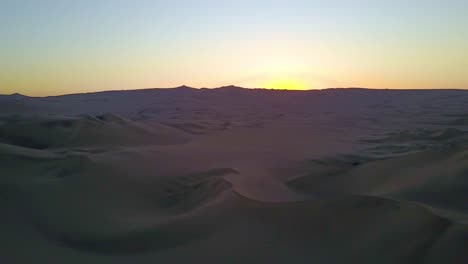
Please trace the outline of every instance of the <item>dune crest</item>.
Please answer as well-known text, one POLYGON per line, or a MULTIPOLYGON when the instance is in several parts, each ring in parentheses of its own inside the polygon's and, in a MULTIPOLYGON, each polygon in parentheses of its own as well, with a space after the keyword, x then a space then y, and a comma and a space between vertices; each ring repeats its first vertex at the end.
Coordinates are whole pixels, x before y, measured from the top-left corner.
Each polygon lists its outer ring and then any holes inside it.
POLYGON ((111 146, 114 145, 124 146, 141 145, 165 145, 180 144, 188 142, 189 137, 183 133, 172 128, 158 123, 143 122, 137 123, 112 114, 104 114, 106 115, 63 118, 59 119, 55 118, 32 118, 24 120, 6 120, 0 127, 0 142, 21 146, 34 149, 41 149, 71 147, 111 146))

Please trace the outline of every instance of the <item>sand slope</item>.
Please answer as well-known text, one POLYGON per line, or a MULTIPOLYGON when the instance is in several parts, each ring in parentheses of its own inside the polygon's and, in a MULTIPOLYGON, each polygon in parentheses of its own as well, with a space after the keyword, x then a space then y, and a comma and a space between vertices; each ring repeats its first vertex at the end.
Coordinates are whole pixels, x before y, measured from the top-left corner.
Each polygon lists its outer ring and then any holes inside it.
POLYGON ((189 137, 176 129, 161 124, 153 123, 138 123, 110 114, 106 114, 99 116, 91 116, 67 118, 45 118, 37 117, 24 120, 20 119, 6 119, 0 127, 0 142, 36 149, 72 147, 107 146, 117 145, 121 146, 142 145, 148 144, 153 145, 167 145, 183 143, 188 141, 189 137))
POLYGON ((237 87, 225 87, 215 90, 182 87, 175 89, 110 92, 43 98, 32 98, 19 95, 0 96, 0 201, 1 263, 466 263, 468 258, 465 248, 468 244, 468 182, 466 178, 468 159, 467 92, 454 90, 440 91, 373 91, 362 89, 311 91, 282 91, 248 90, 237 87))

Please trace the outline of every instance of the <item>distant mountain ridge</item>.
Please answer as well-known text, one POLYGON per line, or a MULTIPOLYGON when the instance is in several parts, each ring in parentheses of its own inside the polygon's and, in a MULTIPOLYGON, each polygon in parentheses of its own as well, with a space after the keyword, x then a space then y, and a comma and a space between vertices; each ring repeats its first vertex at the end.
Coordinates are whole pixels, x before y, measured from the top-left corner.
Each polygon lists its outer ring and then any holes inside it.
POLYGON ((13 98, 18 99, 42 97, 58 97, 65 96, 86 95, 108 93, 131 93, 136 92, 165 91, 163 92, 172 91, 184 91, 188 92, 193 91, 204 91, 208 90, 215 91, 259 91, 290 92, 306 92, 329 91, 468 91, 468 90, 459 88, 448 88, 426 89, 399 89, 377 88, 349 87, 342 87, 318 89, 296 90, 281 89, 259 88, 248 88, 234 85, 230 85, 212 88, 205 88, 207 87, 197 88, 185 85, 180 86, 168 88, 153 88, 114 90, 107 90, 91 92, 76 93, 56 95, 44 96, 30 96, 18 93, 10 94, 0 94, 0 98, 13 98))

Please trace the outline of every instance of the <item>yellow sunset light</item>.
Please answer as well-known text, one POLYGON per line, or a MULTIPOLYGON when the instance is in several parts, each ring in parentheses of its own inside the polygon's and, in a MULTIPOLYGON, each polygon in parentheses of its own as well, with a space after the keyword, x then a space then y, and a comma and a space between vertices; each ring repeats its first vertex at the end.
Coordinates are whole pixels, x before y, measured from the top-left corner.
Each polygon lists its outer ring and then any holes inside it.
POLYGON ((307 83, 296 79, 292 79, 284 78, 283 79, 279 79, 273 80, 266 82, 264 86, 267 88, 275 89, 296 90, 303 90, 311 88, 309 87, 308 87, 307 83))

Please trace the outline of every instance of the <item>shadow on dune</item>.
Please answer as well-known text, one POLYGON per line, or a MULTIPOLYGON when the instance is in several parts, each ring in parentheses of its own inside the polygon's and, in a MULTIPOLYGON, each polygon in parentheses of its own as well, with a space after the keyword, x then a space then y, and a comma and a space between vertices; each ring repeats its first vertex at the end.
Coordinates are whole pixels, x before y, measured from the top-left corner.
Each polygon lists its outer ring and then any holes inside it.
POLYGON ((462 146, 449 148, 432 150, 409 154, 391 158, 369 160, 357 166, 352 166, 351 162, 344 163, 339 160, 326 160, 319 162, 302 163, 295 173, 295 176, 291 177, 287 181, 288 186, 298 191, 312 195, 323 194, 333 195, 358 194, 392 198, 402 201, 418 202, 438 212, 442 212, 445 217, 463 221, 468 220, 468 208, 464 202, 468 197, 468 182, 465 177, 468 170, 468 153, 462 146))
MULTIPOLYGON (((120 231, 105 234, 84 236, 79 233, 63 231, 56 231, 46 225, 39 225, 51 240, 73 248, 105 254, 132 254, 149 251, 157 251, 177 247, 203 238, 216 231, 215 217, 209 217, 214 213, 203 207, 217 200, 220 195, 232 187, 222 176, 237 172, 233 170, 221 168, 182 176, 168 178, 160 180, 153 190, 155 192, 145 194, 145 198, 154 202, 154 211, 163 212, 165 216, 156 218, 148 225, 134 228, 122 227, 120 231), (210 219, 205 220, 206 216, 210 219)), ((213 208, 215 214, 218 209, 213 208)), ((147 217, 152 218, 151 213, 147 217)))
POLYGON ((128 120, 112 114, 97 116, 88 116, 56 119, 47 117, 23 118, 19 117, 14 119, 8 117, 3 119, 3 123, 0 123, 0 142, 6 143, 28 148, 37 149, 42 149, 71 147, 108 146, 116 145, 121 146, 164 145, 182 144, 189 141, 189 137, 185 134, 177 129, 162 124, 147 122, 139 122, 128 120))

